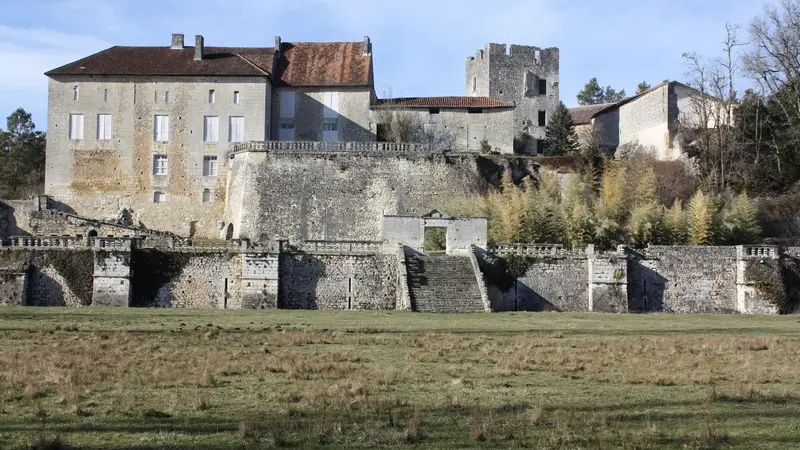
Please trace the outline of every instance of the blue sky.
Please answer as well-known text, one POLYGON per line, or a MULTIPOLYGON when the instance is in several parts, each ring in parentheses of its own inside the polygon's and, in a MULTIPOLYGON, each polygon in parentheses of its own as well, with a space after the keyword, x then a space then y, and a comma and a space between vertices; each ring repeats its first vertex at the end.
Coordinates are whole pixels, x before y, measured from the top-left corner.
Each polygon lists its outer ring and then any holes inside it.
POLYGON ((276 34, 286 41, 359 41, 368 34, 373 43, 377 93, 391 92, 395 96, 465 95, 464 59, 489 42, 561 47, 560 97, 569 106, 576 104, 575 95, 591 76, 597 76, 601 84, 632 93, 640 80, 655 84, 666 78, 682 80, 686 71, 680 54, 691 51, 718 57, 726 21, 747 25, 765 6, 778 0, 496 0, 293 0, 157 0, 31 0, 24 2, 2 0, 0 23, 0 114, 3 118, 20 106, 32 113, 39 128, 46 128, 47 82, 43 72, 114 45, 169 45, 170 33, 184 33, 190 46, 195 34, 204 34, 206 46, 272 46, 276 34))

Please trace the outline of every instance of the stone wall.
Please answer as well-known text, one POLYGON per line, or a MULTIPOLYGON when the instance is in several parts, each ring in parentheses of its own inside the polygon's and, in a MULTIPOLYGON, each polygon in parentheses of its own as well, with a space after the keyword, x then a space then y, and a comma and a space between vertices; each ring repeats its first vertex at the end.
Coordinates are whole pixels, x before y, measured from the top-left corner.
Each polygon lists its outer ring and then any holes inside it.
POLYGON ((30 218, 33 212, 36 211, 36 203, 32 200, 0 200, 0 237, 5 236, 17 236, 33 234, 35 231, 31 224, 30 218))
POLYGON ((467 60, 467 96, 487 96, 514 102, 517 106, 514 111, 514 127, 515 133, 525 132, 535 140, 526 149, 519 149, 524 153, 537 153, 536 139, 545 139, 545 127, 538 125, 538 111, 545 111, 547 124, 559 100, 559 59, 560 53, 558 48, 544 48, 511 44, 510 49, 504 44, 491 43, 467 60), (539 92, 538 85, 539 80, 544 80, 546 84, 546 93, 539 92))
POLYGON ((27 297, 27 272, 22 272, 0 270, 0 306, 12 306, 21 305, 27 297))
POLYGON ((629 279, 628 284, 629 306, 631 311, 650 311, 680 313, 706 313, 738 311, 737 296, 737 247, 707 246, 650 246, 645 251, 632 253, 628 263, 629 279))
POLYGON ((306 254, 286 254, 281 256, 281 291, 279 304, 281 308, 296 309, 395 309, 397 295, 397 260, 395 254, 367 255, 333 255, 304 253, 306 254))
POLYGON ((279 153, 248 153, 236 155, 231 164, 231 179, 228 189, 230 201, 225 221, 233 225, 233 237, 246 237, 259 242, 280 239, 296 241, 311 240, 380 240, 381 221, 384 215, 422 215, 434 209, 445 210, 447 206, 474 193, 485 191, 488 185, 487 179, 499 176, 504 168, 488 159, 475 154, 421 154, 279 153))
POLYGON ((525 274, 504 291, 496 285, 490 287, 490 295, 493 311, 589 311, 588 260, 584 257, 571 257, 559 258, 544 256, 535 256, 528 259, 528 268, 525 274))

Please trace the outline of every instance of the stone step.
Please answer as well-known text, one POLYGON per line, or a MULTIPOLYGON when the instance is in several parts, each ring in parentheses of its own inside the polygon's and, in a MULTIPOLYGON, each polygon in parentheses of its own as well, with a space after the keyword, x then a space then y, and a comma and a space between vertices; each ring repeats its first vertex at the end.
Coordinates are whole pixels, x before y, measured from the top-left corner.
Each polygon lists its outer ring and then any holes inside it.
POLYGON ((484 312, 484 307, 472 265, 468 257, 460 257, 441 255, 430 255, 424 256, 408 255, 407 264, 409 288, 413 309, 417 311, 444 312, 484 312))

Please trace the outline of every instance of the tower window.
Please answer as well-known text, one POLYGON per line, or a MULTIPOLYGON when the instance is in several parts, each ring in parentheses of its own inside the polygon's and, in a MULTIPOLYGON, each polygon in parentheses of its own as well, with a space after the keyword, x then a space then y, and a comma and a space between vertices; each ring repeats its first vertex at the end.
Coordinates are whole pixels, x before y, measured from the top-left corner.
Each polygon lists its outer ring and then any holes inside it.
POLYGON ((538 112, 538 126, 542 127, 546 126, 546 111, 542 110, 541 110, 539 111, 538 112))
POLYGON ((547 93, 547 80, 543 79, 539 79, 541 80, 538 80, 538 92, 540 96, 546 95, 547 93))

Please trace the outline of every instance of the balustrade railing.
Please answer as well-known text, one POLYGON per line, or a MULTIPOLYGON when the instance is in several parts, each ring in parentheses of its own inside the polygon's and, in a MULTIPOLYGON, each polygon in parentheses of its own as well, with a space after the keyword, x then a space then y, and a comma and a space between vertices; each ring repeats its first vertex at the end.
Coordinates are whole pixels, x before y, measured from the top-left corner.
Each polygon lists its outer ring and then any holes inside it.
POLYGON ((252 141, 233 145, 232 153, 247 152, 357 152, 404 153, 437 153, 444 152, 444 149, 432 144, 414 143, 377 142, 367 141, 329 142, 323 141, 252 141))

